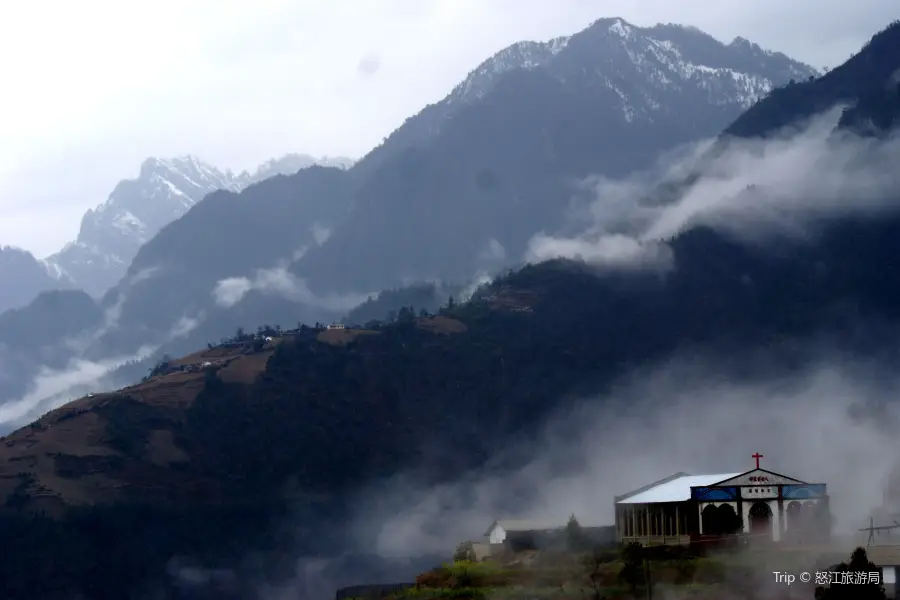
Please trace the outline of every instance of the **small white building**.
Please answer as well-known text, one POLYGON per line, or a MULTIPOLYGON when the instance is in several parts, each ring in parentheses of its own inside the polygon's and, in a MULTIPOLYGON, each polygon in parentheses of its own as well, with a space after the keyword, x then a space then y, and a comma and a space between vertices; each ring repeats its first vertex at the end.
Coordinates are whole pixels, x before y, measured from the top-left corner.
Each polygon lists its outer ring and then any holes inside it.
MULTIPOLYGON (((494 521, 485 534, 485 541, 493 547, 500 545, 505 545, 514 549, 536 549, 557 543, 562 535, 569 521, 569 517, 550 519, 503 519, 494 521)), ((601 525, 581 520, 576 516, 580 527, 587 540, 596 545, 606 545, 615 543, 615 525, 601 525)))
POLYGON ((345 325, 343 324, 332 324, 327 326, 327 329, 331 330, 332 329, 345 329, 345 325))
POLYGON ((510 534, 532 534, 536 533, 547 534, 551 534, 562 529, 565 525, 555 521, 550 521, 519 519, 505 519, 494 521, 485 534, 489 544, 501 544, 505 542, 510 534))
POLYGON ((880 574, 880 583, 884 587, 887 598, 892 599, 897 598, 897 576, 900 571, 900 546, 894 545, 874 545, 866 548, 866 552, 868 560, 879 568, 880 574))

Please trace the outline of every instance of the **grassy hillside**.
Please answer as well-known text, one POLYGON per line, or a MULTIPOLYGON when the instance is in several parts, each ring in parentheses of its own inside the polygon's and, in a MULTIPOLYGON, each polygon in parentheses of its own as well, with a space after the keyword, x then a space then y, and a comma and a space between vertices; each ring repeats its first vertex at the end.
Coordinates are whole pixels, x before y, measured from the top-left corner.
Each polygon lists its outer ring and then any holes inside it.
MULTIPOLYGON (((816 597, 817 581, 801 582, 799 573, 841 570, 867 572, 876 568, 856 553, 848 562, 851 553, 845 548, 740 547, 703 554, 682 547, 659 547, 644 549, 636 545, 622 549, 600 549, 580 553, 540 550, 513 553, 508 551, 481 562, 461 561, 451 562, 421 574, 415 582, 396 589, 380 589, 376 586, 340 590, 338 598, 394 600, 419 599, 439 600, 462 599, 522 600, 527 599, 554 600, 572 599, 615 600, 642 600, 648 598, 664 598, 668 600, 715 600, 755 598, 773 600, 816 597), (796 579, 791 583, 775 580, 775 571, 794 575, 796 579)), ((858 600, 882 598, 880 586, 859 584, 852 590, 858 600)), ((839 586, 822 586, 826 593, 837 593, 839 586)))

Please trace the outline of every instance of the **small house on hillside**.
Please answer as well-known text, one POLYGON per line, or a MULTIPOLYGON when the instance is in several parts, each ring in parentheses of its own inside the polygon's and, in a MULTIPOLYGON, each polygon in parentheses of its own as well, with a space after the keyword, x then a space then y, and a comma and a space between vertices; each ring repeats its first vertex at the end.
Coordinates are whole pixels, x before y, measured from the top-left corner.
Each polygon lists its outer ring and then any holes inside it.
POLYGON ((331 330, 334 329, 345 329, 345 325, 343 324, 332 324, 327 326, 327 329, 331 330))
POLYGON ((457 550, 457 554, 454 555, 454 560, 458 560, 457 556, 460 552, 464 552, 469 557, 465 560, 472 560, 476 562, 479 562, 491 557, 494 550, 500 547, 498 544, 492 547, 489 543, 483 542, 466 541, 461 544, 457 550))
MULTIPOLYGON (((551 520, 523 519, 503 519, 494 521, 485 534, 487 542, 492 545, 502 544, 515 551, 544 548, 553 545, 565 543, 564 535, 568 518, 551 520)), ((591 523, 579 523, 582 532, 587 540, 596 545, 605 545, 614 544, 616 540, 614 525, 599 525, 591 523)))
POLYGON ((884 588, 887 598, 897 598, 897 576, 900 571, 900 546, 894 545, 873 545, 866 549, 868 560, 877 566, 880 571, 880 582, 884 588))
POLYGON ((531 541, 538 537, 546 537, 560 531, 563 526, 558 521, 536 520, 520 520, 505 519, 494 521, 485 534, 488 543, 493 544, 509 543, 513 541, 522 541, 526 538, 531 541))

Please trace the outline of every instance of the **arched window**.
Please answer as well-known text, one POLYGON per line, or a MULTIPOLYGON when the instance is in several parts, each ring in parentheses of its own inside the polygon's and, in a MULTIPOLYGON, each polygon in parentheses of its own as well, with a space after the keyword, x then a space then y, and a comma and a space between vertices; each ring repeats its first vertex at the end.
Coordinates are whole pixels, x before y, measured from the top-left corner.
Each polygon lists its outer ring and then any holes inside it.
POLYGON ((704 535, 716 535, 721 533, 721 529, 719 519, 719 512, 717 507, 712 504, 708 504, 703 510, 701 514, 702 522, 702 531, 704 535))
POLYGON ((732 506, 728 504, 722 504, 717 509, 717 516, 719 528, 719 533, 724 534, 732 534, 741 530, 742 526, 741 519, 740 519, 732 506))

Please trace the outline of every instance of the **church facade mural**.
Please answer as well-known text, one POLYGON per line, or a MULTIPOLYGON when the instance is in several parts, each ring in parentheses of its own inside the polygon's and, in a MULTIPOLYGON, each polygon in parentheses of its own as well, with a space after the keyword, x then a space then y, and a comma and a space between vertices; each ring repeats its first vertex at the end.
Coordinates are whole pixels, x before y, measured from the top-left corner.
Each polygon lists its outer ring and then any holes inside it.
POLYGON ((758 453, 753 455, 757 467, 744 473, 705 475, 677 474, 616 498, 616 530, 620 543, 638 542, 644 545, 679 544, 738 537, 748 542, 783 542, 799 544, 818 542, 830 537, 831 521, 826 484, 806 482, 761 468, 758 461, 764 456, 758 453))

